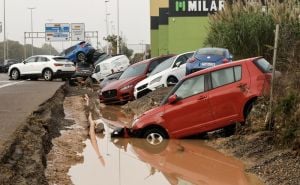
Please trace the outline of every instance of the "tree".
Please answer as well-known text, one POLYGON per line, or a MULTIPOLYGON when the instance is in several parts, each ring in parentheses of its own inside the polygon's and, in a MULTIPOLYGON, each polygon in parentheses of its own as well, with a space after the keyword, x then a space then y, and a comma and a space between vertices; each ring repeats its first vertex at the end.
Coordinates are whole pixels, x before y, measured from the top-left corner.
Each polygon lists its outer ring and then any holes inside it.
MULTIPOLYGON (((105 38, 103 39, 108 42, 109 42, 111 46, 110 47, 111 53, 112 55, 116 55, 117 53, 117 35, 113 34, 111 35, 109 35, 105 38)), ((119 52, 125 55, 129 58, 132 56, 133 52, 133 50, 128 48, 126 43, 122 37, 119 37, 120 49, 121 51, 119 52)))

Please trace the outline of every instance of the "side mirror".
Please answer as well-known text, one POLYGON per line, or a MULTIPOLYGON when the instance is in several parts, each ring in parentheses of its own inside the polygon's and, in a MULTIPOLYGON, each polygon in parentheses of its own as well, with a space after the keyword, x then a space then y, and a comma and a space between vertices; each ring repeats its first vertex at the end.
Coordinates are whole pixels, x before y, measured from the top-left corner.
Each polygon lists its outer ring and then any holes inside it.
POLYGON ((173 104, 177 102, 178 98, 176 94, 174 94, 168 98, 168 102, 169 104, 173 104))
POLYGON ((27 63, 24 59, 23 63, 26 64, 27 63))

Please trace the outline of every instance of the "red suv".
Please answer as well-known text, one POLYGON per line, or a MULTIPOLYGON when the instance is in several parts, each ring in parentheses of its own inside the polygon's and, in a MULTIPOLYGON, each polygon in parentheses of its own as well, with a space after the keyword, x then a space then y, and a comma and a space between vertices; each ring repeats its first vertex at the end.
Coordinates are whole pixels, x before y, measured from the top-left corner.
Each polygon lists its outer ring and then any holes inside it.
POLYGON ((158 65, 169 58, 173 57, 175 55, 164 55, 166 56, 162 56, 153 58, 136 63, 128 67, 122 74, 119 78, 118 80, 106 85, 101 91, 99 95, 100 102, 103 103, 108 104, 124 102, 134 100, 134 96, 133 94, 135 85, 140 81, 146 78, 148 73, 152 72, 157 65, 158 65))
POLYGON ((161 104, 161 106, 148 111, 134 121, 131 129, 131 133, 136 136, 146 138, 151 143, 161 142, 165 138, 180 138, 200 133, 218 129, 233 125, 236 122, 244 122, 247 115, 249 113, 256 98, 264 93, 269 91, 272 67, 263 57, 256 57, 220 65, 215 67, 205 69, 194 73, 187 76, 176 85, 166 97, 161 104))

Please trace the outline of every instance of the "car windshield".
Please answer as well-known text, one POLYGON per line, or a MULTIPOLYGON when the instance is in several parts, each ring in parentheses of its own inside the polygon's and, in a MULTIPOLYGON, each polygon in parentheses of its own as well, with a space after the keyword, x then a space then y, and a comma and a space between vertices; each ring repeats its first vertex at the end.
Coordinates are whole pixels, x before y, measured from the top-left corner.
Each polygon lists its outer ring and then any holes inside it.
POLYGON ((160 64, 151 72, 149 76, 151 76, 167 69, 171 67, 174 61, 175 57, 171 57, 173 58, 170 58, 165 61, 164 61, 160 64))
POLYGON ((224 49, 216 48, 201 48, 203 49, 199 49, 195 54, 196 56, 203 55, 213 55, 224 56, 225 58, 226 54, 226 53, 224 49))
POLYGON ((140 63, 142 64, 138 64, 128 67, 123 73, 120 77, 119 79, 126 79, 132 77, 138 76, 144 73, 147 67, 147 64, 149 63, 140 63))
POLYGON ((109 58, 111 58, 111 56, 106 54, 102 54, 104 55, 101 55, 95 63, 95 65, 99 64, 100 62, 104 61, 109 58))

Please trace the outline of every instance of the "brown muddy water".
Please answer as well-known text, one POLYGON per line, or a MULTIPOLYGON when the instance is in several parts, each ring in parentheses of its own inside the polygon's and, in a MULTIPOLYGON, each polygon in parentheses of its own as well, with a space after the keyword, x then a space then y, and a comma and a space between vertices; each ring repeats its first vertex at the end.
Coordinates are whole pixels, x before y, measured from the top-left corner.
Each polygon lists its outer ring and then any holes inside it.
MULTIPOLYGON (((95 125, 91 124, 88 138, 83 140, 82 144, 83 148, 78 150, 76 154, 79 159, 77 163, 72 162, 68 171, 62 169, 70 179, 70 181, 63 181, 77 185, 173 185, 250 185, 258 185, 263 184, 253 175, 245 173, 244 166, 242 162, 221 153, 208 146, 201 140, 168 140, 158 146, 153 146, 143 139, 110 138, 110 134, 112 131, 111 124, 118 125, 129 125, 132 119, 132 115, 129 116, 121 112, 118 107, 107 107, 103 106, 100 110, 102 118, 94 122, 97 123, 104 123, 105 131, 103 134, 95 134, 94 129, 95 125)), ((75 110, 73 105, 65 106, 66 112, 70 112, 69 108, 75 110)), ((68 120, 75 114, 67 114, 68 120)), ((87 128, 81 132, 87 134, 87 128)), ((77 129, 75 136, 79 134, 77 129)), ((73 100, 68 103, 77 102, 73 100)), ((55 184, 60 184, 58 180, 55 184)), ((89 121, 86 119, 85 124, 89 121)), ((74 128, 77 128, 75 123, 74 128)))

